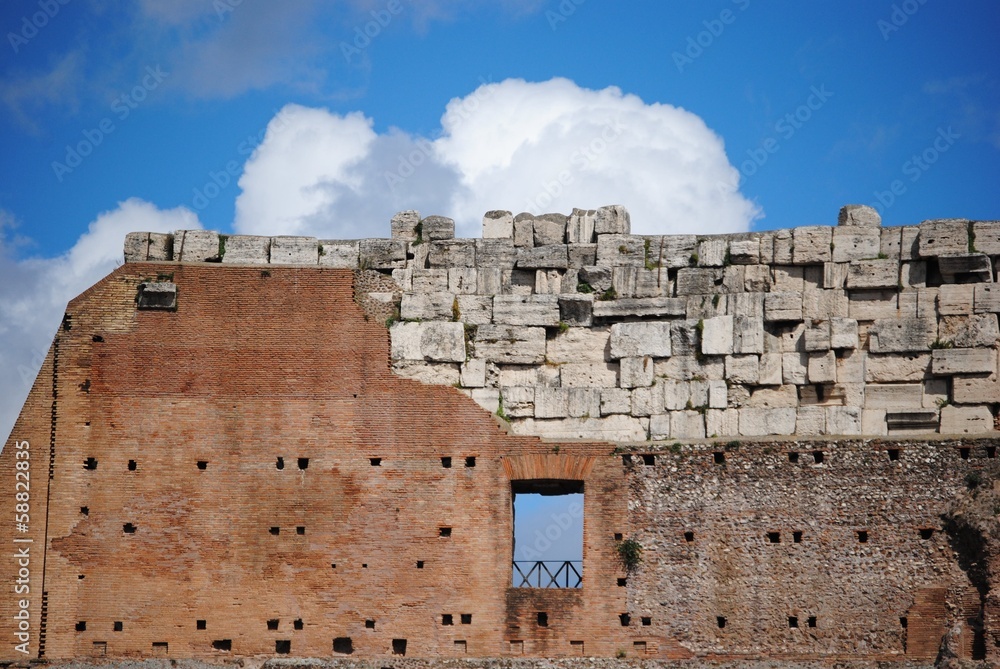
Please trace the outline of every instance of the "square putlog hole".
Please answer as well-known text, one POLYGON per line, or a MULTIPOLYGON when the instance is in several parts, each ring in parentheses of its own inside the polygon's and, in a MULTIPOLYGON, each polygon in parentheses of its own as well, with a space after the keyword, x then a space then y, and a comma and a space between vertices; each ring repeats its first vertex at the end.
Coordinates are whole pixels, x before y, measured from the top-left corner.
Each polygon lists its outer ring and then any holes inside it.
POLYGON ((333 640, 333 652, 337 654, 352 654, 354 649, 352 639, 349 637, 340 637, 333 640))
POLYGON ((407 641, 406 639, 392 639, 392 655, 404 656, 406 655, 407 641))

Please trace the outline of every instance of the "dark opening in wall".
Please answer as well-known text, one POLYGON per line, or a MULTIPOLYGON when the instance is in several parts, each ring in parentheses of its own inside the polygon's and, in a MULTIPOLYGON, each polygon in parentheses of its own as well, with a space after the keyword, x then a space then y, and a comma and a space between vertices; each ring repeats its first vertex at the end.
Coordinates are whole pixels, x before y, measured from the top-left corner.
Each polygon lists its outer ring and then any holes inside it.
POLYGON ((767 532, 767 538, 769 543, 776 544, 780 543, 780 532, 767 532))
POLYGON ((368 564, 367 563, 363 563, 362 566, 362 568, 366 569, 368 568, 368 564))
POLYGON ((268 630, 273 631, 278 629, 279 623, 279 619, 269 619, 266 624, 268 630))
POLYGON ((694 540, 694 532, 692 531, 688 531, 684 532, 684 538, 686 542, 693 542, 694 540))
POLYGON ((340 654, 353 654, 353 645, 351 637, 340 637, 333 640, 333 652, 340 654))
POLYGON ((424 561, 422 560, 420 560, 416 562, 416 568, 419 569, 423 569, 424 567, 424 561))
POLYGON ((365 628, 368 629, 375 629, 376 623, 374 619, 368 619, 366 620, 365 621, 365 628))
POLYGON ((617 586, 620 587, 626 587, 627 585, 627 578, 618 578, 617 581, 617 586))
POLYGON ((135 460, 129 460, 127 466, 128 470, 131 471, 136 471, 137 467, 137 464, 135 460))
POLYGON ((275 640, 275 654, 290 654, 291 650, 291 640, 275 640))
POLYGON ((297 526, 296 529, 296 534, 302 536, 300 535, 305 535, 305 526, 297 526))
POLYGON ((378 457, 372 457, 374 458, 370 458, 370 465, 374 467, 376 467, 381 466, 382 458, 378 457))
POLYGON ((646 466, 655 466, 655 455, 651 454, 642 455, 643 464, 646 466))
POLYGON ((797 452, 792 451, 788 452, 788 461, 791 463, 797 463, 799 459, 799 453, 797 452))
POLYGON ((392 639, 392 654, 394 655, 405 656, 406 653, 407 641, 406 639, 392 639))
POLYGON ((85 506, 81 506, 80 509, 80 513, 85 516, 89 516, 89 507, 85 506))
POLYGON ((301 458, 301 457, 297 459, 297 465, 300 470, 304 470, 308 468, 309 464, 309 458, 301 458))
POLYGON ((923 528, 919 530, 920 538, 923 540, 928 540, 932 538, 934 532, 934 528, 923 528))
POLYGON ((302 630, 304 626, 303 620, 301 619, 297 619, 293 621, 293 629, 296 630, 302 630))
POLYGON ((85 575, 81 574, 78 575, 78 580, 83 580, 85 579, 85 575))
POLYGON ((232 641, 229 639, 225 639, 221 640, 214 640, 212 643, 212 648, 215 650, 227 652, 231 651, 232 647, 232 641))
POLYGON ((123 622, 121 621, 114 621, 113 626, 113 631, 118 632, 124 631, 123 630, 123 622))
POLYGON ((641 622, 642 626, 651 626, 651 617, 645 616, 646 617, 641 617, 641 622))
POLYGON ((817 620, 816 616, 809 616, 807 619, 807 626, 810 628, 816 628, 817 626, 817 620))
POLYGON ((632 464, 632 455, 630 454, 626 454, 622 455, 622 462, 624 466, 631 466, 632 464))
POLYGON ((471 624, 472 622, 472 614, 461 614, 460 617, 461 624, 471 624))
POLYGON ((629 613, 623 613, 619 615, 619 617, 621 626, 626 627, 630 626, 631 619, 629 613))
POLYGON ((197 467, 198 469, 203 471, 207 469, 208 462, 206 461, 197 461, 197 467))
POLYGON ((614 533, 614 540, 617 541, 622 541, 623 539, 623 534, 621 533, 614 533))
POLYGON ((726 459, 725 453, 721 451, 717 451, 713 453, 714 464, 725 464, 726 459))
POLYGON ((864 530, 858 530, 857 533, 857 538, 859 543, 868 543, 868 532, 864 530))
POLYGON ((970 448, 966 447, 961 447, 963 448, 959 448, 960 456, 962 460, 968 460, 970 456, 970 448))
POLYGON ((98 460, 92 457, 88 457, 83 463, 84 469, 93 471, 97 469, 98 464, 98 460))
POLYGON ((908 618, 905 616, 901 616, 899 619, 900 625, 902 629, 907 629, 908 627, 908 618))
POLYGON ((450 537, 452 533, 452 527, 439 527, 439 536, 444 537, 450 537))
POLYGON ((898 461, 900 454, 900 449, 888 449, 888 456, 890 461, 898 461))
POLYGON ((511 480, 511 519, 513 528, 512 585, 516 588, 582 588, 584 506, 583 481, 562 479, 539 479, 511 480))
POLYGON ((442 614, 442 622, 441 624, 445 626, 449 626, 453 625, 453 614, 442 614))
POLYGON ((470 456, 465 458, 465 468, 472 468, 476 467, 476 456, 470 456))
POLYGON ((274 526, 273 526, 269 528, 269 532, 271 535, 278 536, 280 533, 280 527, 274 526))
POLYGON ((196 623, 196 629, 199 630, 203 630, 207 629, 207 624, 206 620, 197 620, 196 623))
POLYGON ((75 626, 75 630, 78 632, 82 632, 86 631, 86 621, 78 621, 75 626))
POLYGON ((796 543, 801 543, 803 535, 803 531, 793 531, 793 542, 796 543))
POLYGON ((279 456, 278 456, 276 460, 276 469, 281 470, 283 470, 285 465, 284 466, 284 461, 283 457, 279 456))
POLYGON ((444 456, 446 457, 441 457, 441 464, 443 468, 451 468, 452 466, 452 458, 450 457, 444 456))
POLYGON ((536 618, 538 626, 543 627, 548 627, 548 616, 547 612, 537 612, 537 616, 536 618))
POLYGON ((723 629, 726 627, 727 621, 726 617, 722 616, 717 616, 717 625, 719 629, 723 629))
POLYGON ((332 569, 336 569, 337 567, 336 563, 331 563, 331 567, 332 569))
POLYGON ((822 464, 824 461, 824 451, 813 451, 812 455, 814 459, 814 463, 818 464, 822 464))
POLYGON ((123 526, 123 531, 127 534, 132 534, 136 532, 136 526, 131 523, 125 523, 123 526))
POLYGON ((92 342, 97 343, 102 343, 104 342, 104 338, 100 335, 96 334, 92 336, 92 342))
POLYGON ((454 648, 456 653, 463 654, 467 653, 467 642, 464 640, 454 640, 454 648))
POLYGON ((797 616, 789 616, 788 619, 788 627, 793 629, 798 628, 798 620, 797 616))
POLYGON ((989 446, 985 448, 986 452, 987 458, 991 459, 995 459, 996 457, 996 447, 993 447, 989 446))

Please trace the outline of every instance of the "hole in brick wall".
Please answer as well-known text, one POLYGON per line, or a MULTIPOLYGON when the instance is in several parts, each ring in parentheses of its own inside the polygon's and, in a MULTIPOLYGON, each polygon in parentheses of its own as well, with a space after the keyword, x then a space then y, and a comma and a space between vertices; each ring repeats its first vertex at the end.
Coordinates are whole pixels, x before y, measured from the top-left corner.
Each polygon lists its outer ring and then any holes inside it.
POLYGON ((448 626, 453 625, 453 614, 442 614, 442 625, 448 626))
POLYGON ((406 653, 407 641, 406 639, 392 639, 392 654, 394 655, 405 656, 406 653))
POLYGON ((121 621, 114 621, 113 626, 113 631, 118 632, 123 631, 123 622, 121 621))
POLYGON ((793 542, 796 543, 801 543, 803 535, 803 531, 793 531, 793 542))
POLYGON ((793 629, 798 628, 798 618, 795 616, 789 616, 788 619, 788 627, 793 629))
POLYGON ((629 613, 623 613, 619 615, 619 617, 621 626, 626 627, 630 625, 631 619, 629 613))
POLYGON ((452 527, 439 527, 439 536, 444 537, 450 537, 452 533, 452 527))
POLYGON ((215 650, 229 652, 232 648, 232 641, 229 639, 224 639, 222 640, 214 640, 212 643, 212 648, 215 650))
POLYGON ((269 528, 269 533, 272 535, 276 536, 280 534, 280 528, 276 526, 273 526, 269 528))
POLYGON ((817 627, 817 620, 816 616, 811 616, 807 618, 807 625, 809 628, 813 628, 817 627))
POLYGON ((95 343, 104 343, 104 338, 100 335, 96 335, 96 334, 92 336, 92 341, 95 343))
POLYGON ((206 461, 197 461, 197 467, 198 469, 203 471, 207 469, 208 462, 206 461))
POLYGON ((333 640, 333 652, 340 654, 353 654, 353 645, 351 637, 340 637, 333 640))
POLYGON ((622 455, 622 462, 624 466, 631 466, 633 461, 632 456, 631 454, 626 454, 622 455))
POLYGON ((152 642, 152 649, 154 655, 164 655, 168 654, 168 642, 152 642))
POLYGON ((615 533, 614 536, 614 540, 617 541, 622 541, 623 539, 623 534, 621 533, 615 533))
POLYGON ((824 461, 824 453, 821 451, 813 451, 812 455, 814 459, 814 463, 818 464, 822 464, 824 461))
POLYGON ((727 621, 726 617, 722 616, 717 616, 717 625, 719 629, 722 629, 726 627, 727 621))
POLYGON ((618 578, 617 581, 617 586, 620 587, 626 587, 627 585, 627 578, 618 578))
POLYGON ((647 617, 641 617, 641 622, 642 626, 651 626, 651 617, 645 616, 647 617))
POLYGON ((920 538, 923 540, 928 540, 932 538, 934 532, 934 528, 923 528, 919 530, 920 538))
POLYGON ((460 617, 461 624, 471 624, 472 622, 472 614, 461 614, 460 617))
POLYGON ((419 569, 423 569, 424 567, 424 561, 422 560, 420 560, 416 562, 416 568, 419 569))
POLYGON ((98 464, 98 460, 92 457, 88 457, 90 458, 85 459, 83 465, 84 469, 93 471, 97 469, 98 464))
POLYGON ((788 452, 788 459, 790 463, 797 463, 799 459, 799 454, 800 453, 791 451, 792 452, 788 452))
POLYGON ((900 449, 888 449, 888 455, 890 461, 895 461, 899 460, 900 453, 900 449))
POLYGON ((474 468, 476 465, 476 456, 470 456, 465 458, 465 468, 474 468))
POLYGON ((86 621, 78 621, 75 626, 75 630, 78 632, 82 632, 86 631, 86 621))
POLYGON ((368 568, 368 564, 367 563, 363 563, 362 566, 362 568, 366 569, 368 568))
POLYGON ((584 655, 584 640, 571 640, 570 642, 571 650, 574 655, 584 655))
POLYGON ((125 523, 123 526, 123 531, 128 534, 132 534, 136 532, 136 526, 131 523, 125 523))
POLYGON ((304 626, 303 620, 301 619, 297 619, 293 621, 293 629, 296 630, 302 630, 304 626))
POLYGON ((991 459, 995 459, 996 457, 996 447, 986 447, 986 452, 987 458, 991 459))
POLYGON ((296 534, 302 536, 300 535, 305 535, 305 526, 297 526, 296 529, 296 534))
POLYGON ((693 542, 694 540, 694 532, 692 531, 688 531, 684 532, 684 538, 686 542, 693 542))
POLYGON ((290 654, 291 650, 291 640, 275 640, 275 654, 290 654))
POLYGON ((900 625, 902 629, 907 629, 908 625, 908 618, 905 616, 901 616, 899 619, 900 625))
POLYGON ((365 619, 365 628, 368 629, 375 629, 376 624, 375 620, 371 619, 367 619, 366 621, 365 619))
POLYGON ((382 459, 377 457, 372 457, 374 458, 370 458, 370 465, 373 466, 378 467, 376 466, 381 466, 382 459))
POLYGON ((966 447, 962 447, 964 448, 959 448, 960 456, 962 460, 968 460, 970 456, 970 448, 966 447))
POLYGON ((309 465, 309 458, 298 458, 297 461, 298 468, 301 470, 307 469, 309 465))
POLYGON ((641 456, 645 466, 655 466, 655 455, 651 454, 645 454, 641 456))
POLYGON ((857 533, 857 538, 859 543, 867 543, 869 537, 867 531, 863 530, 859 530, 857 533))
POLYGON ((81 506, 80 509, 80 513, 85 516, 89 516, 89 507, 85 506, 81 506))
POLYGON ((137 467, 137 464, 135 460, 129 460, 127 466, 128 470, 131 471, 136 471, 137 467))
POLYGON ((441 464, 443 468, 451 468, 452 466, 452 458, 450 457, 441 457, 441 464))
POLYGON ((716 464, 724 464, 726 460, 725 452, 718 451, 713 453, 713 459, 716 464))
POLYGON ((336 563, 331 563, 331 567, 332 569, 336 569, 337 567, 336 563))
POLYGON ((767 538, 770 543, 775 544, 780 543, 780 532, 767 532, 767 538))
POLYGON ((196 629, 199 630, 203 630, 207 629, 207 624, 206 620, 197 620, 196 623, 196 629))
POLYGON ((467 653, 467 644, 465 640, 455 640, 454 645, 455 651, 460 654, 464 654, 467 653))
POLYGON ((283 457, 279 456, 278 456, 276 460, 276 469, 281 470, 285 469, 284 468, 284 461, 283 457))
POLYGON ((538 626, 544 627, 548 627, 548 617, 547 612, 537 612, 536 620, 538 626))
POLYGON ((79 385, 80 390, 85 393, 90 393, 91 383, 90 379, 85 379, 85 381, 79 385))
POLYGON ((273 631, 278 629, 279 623, 279 619, 269 619, 266 624, 268 630, 273 631))
POLYGON ((85 575, 81 574, 79 575, 78 576, 78 580, 83 580, 85 579, 85 575))

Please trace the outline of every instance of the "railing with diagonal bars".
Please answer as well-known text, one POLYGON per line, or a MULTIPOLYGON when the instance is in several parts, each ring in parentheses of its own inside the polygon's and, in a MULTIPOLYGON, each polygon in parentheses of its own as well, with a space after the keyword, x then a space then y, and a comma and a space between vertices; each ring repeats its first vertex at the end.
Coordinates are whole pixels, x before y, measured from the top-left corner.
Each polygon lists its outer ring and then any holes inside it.
POLYGON ((513 586, 519 588, 582 588, 582 561, 513 561, 513 586))

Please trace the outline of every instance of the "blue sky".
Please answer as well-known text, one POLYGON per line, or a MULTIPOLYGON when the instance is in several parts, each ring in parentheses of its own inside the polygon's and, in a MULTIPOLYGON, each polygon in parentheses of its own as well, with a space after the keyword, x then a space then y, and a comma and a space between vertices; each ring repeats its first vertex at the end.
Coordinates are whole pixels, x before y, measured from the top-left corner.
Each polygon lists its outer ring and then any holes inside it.
POLYGON ((704 2, 545 0, 368 0, 267 2, 251 0, 138 0, 7 0, 0 9, 0 133, 0 371, 8 391, 0 406, 0 432, 8 433, 66 302, 115 267, 127 230, 201 227, 257 234, 309 234, 324 237, 388 236, 391 212, 407 208, 455 217, 462 235, 476 235, 482 213, 495 208, 541 212, 620 203, 630 208, 635 231, 646 233, 717 232, 835 223, 839 206, 849 203, 877 204, 887 225, 909 224, 938 217, 998 218, 997 164, 1000 151, 999 5, 985 0, 813 1, 713 0, 704 2))

